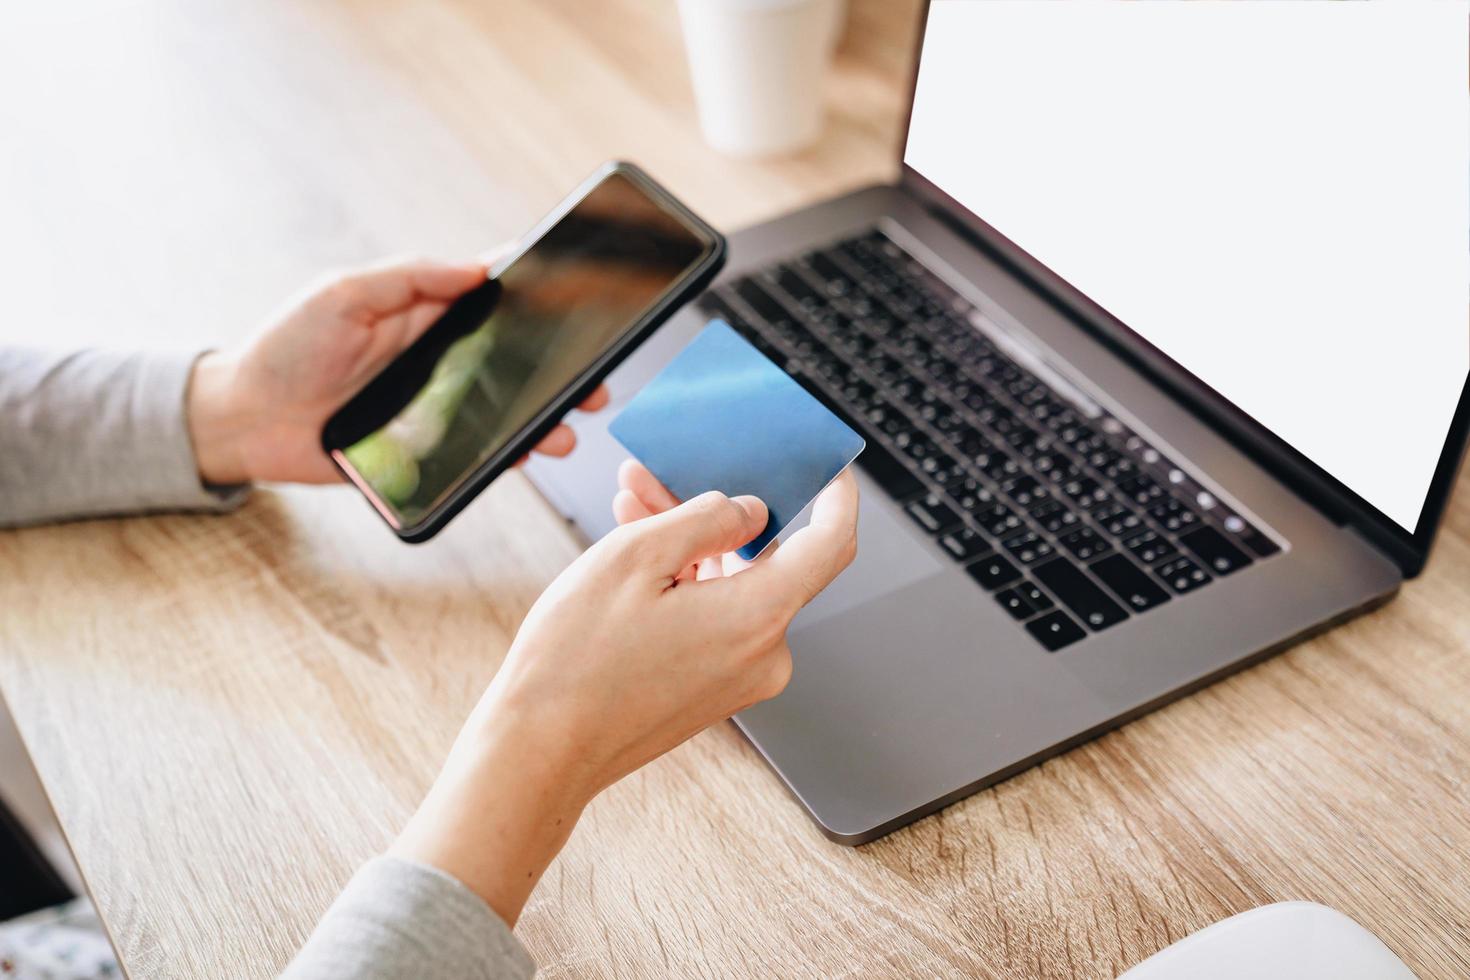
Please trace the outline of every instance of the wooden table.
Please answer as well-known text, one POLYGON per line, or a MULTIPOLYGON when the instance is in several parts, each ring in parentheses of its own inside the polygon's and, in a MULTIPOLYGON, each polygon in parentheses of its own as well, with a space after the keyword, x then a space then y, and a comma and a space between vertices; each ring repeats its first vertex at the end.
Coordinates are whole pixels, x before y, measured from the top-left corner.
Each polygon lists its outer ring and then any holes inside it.
MULTIPOLYGON (((1347 912, 1376 932, 1424 978, 1470 975, 1470 496, 1463 487, 1431 569, 1388 607, 860 850, 825 842, 731 726, 719 725, 599 798, 529 904, 518 931, 547 975, 841 975, 1109 976, 1193 930, 1266 901, 1313 898, 1347 912)), ((734 227, 893 173, 914 25, 914 3, 859 2, 828 89, 832 117, 821 145, 796 159, 758 164, 722 159, 698 140, 672 7, 643 0, 441 0, 433 2, 143 1, 16 7, 0 29, 0 247, 9 286, 0 340, 199 346, 231 342, 318 269, 404 250, 463 256, 517 233, 603 158, 636 158, 719 225, 734 227)), ((529 603, 581 544, 519 475, 504 478, 440 539, 420 549, 399 546, 349 490, 264 490, 233 517, 154 517, 0 533, 0 682, 125 965, 134 977, 268 977, 285 963, 354 868, 389 842, 424 790, 465 713, 492 674, 529 603)))

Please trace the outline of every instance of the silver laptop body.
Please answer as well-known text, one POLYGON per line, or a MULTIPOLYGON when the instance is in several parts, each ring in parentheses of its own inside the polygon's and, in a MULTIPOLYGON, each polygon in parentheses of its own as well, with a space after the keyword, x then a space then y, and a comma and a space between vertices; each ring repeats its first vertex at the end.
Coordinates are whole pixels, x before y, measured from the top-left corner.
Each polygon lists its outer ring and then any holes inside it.
MULTIPOLYGON (((1464 446, 1467 410, 1463 391, 1419 526, 1408 535, 1119 324, 907 165, 898 184, 865 189, 733 234, 728 265, 708 304, 684 310, 610 377, 613 401, 607 412, 572 418, 580 446, 569 460, 536 460, 527 470, 540 489, 591 540, 609 531, 617 465, 626 455, 606 433, 606 421, 714 315, 733 316, 835 405, 850 377, 812 360, 763 320, 759 308, 773 301, 799 322, 808 288, 844 312, 827 317, 828 329, 865 330, 876 306, 891 320, 913 312, 912 279, 925 295, 916 316, 941 318, 962 369, 978 356, 1021 378, 990 396, 1043 443, 1009 446, 946 389, 932 403, 1012 453, 1020 468, 1008 473, 990 454, 962 455, 958 436, 933 429, 927 407, 904 421, 950 461, 959 456, 986 499, 973 511, 953 479, 868 420, 867 404, 845 409, 875 447, 877 463, 859 470, 863 496, 857 562, 798 617, 789 635, 796 671, 784 694, 733 719, 829 838, 850 845, 869 841, 1389 599, 1422 565, 1464 446), (1067 409, 1113 475, 1105 479, 1067 445, 1040 409, 1067 409), (1058 510, 1003 489, 1035 485, 1081 520, 1047 531, 1033 513, 1058 522, 1058 510), (898 266, 903 284, 866 298, 866 268, 888 257, 898 266), (1017 577, 987 584, 986 555, 1002 558, 1017 577), (1084 635, 1051 650, 1040 623, 1084 635), (1053 480, 1037 468, 1042 458, 1075 466, 1067 480, 1053 480), (990 527, 997 501, 1020 519, 1015 528, 990 527), (1094 528, 1095 550, 1086 546, 1094 514, 1102 514, 1117 534, 1094 528), (1194 517, 1183 525, 1165 503, 1173 497, 1194 517)), ((863 366, 869 389, 885 387, 863 366)))

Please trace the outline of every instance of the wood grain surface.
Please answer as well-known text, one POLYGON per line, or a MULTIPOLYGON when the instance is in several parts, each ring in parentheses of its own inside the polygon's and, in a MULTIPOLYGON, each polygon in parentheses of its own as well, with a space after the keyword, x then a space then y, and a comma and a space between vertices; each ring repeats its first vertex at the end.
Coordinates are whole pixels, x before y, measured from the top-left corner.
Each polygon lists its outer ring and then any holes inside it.
MULTIPOLYGON (((531 900, 518 931, 547 976, 854 976, 1109 977, 1198 927, 1271 900, 1313 899, 1369 926, 1423 978, 1470 976, 1470 499, 1463 485, 1430 569, 1387 607, 868 846, 852 850, 826 842, 730 725, 717 726, 599 797, 531 900)), ((717 224, 732 228, 894 174, 917 5, 857 1, 827 92, 830 119, 820 145, 793 159, 756 163, 721 158, 698 139, 672 4, 645 0, 372 0, 302 3, 285 0, 97 2, 9 9, 0 32, 0 254, 8 286, 0 342, 206 347, 240 339, 286 294, 322 269, 401 251, 472 255, 518 233, 603 158, 634 158, 717 224)), ((386 845, 410 812, 536 594, 581 544, 519 474, 501 480, 434 543, 405 549, 349 490, 264 489, 232 517, 162 516, 0 532, 0 682, 103 917, 133 978, 266 977, 281 968, 356 866, 386 845)))

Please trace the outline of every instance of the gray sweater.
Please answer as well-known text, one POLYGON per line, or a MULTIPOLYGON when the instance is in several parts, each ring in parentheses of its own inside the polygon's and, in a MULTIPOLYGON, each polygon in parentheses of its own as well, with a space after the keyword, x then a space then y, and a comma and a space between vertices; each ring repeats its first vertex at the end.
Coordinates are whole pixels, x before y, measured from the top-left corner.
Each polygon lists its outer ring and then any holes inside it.
MULTIPOLYGON (((227 510, 243 500, 245 487, 214 488, 201 485, 185 420, 185 398, 195 354, 149 355, 92 351, 68 354, 0 348, 0 527, 105 515, 168 510, 227 510)), ((283 975, 290 980, 421 978, 428 980, 530 977, 535 965, 502 920, 477 896, 456 879, 436 869, 392 857, 378 857, 359 869, 283 975)))

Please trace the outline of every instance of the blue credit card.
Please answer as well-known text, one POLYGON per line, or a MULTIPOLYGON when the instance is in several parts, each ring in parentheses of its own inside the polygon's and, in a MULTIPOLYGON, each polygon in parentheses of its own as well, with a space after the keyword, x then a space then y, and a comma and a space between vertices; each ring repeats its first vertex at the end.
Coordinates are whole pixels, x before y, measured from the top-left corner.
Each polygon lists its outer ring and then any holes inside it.
POLYGON ((754 559, 865 448, 865 440, 720 319, 712 321, 610 421, 609 432, 681 501, 715 489, 730 496, 753 494, 770 509, 766 530, 737 552, 743 558, 754 559))

